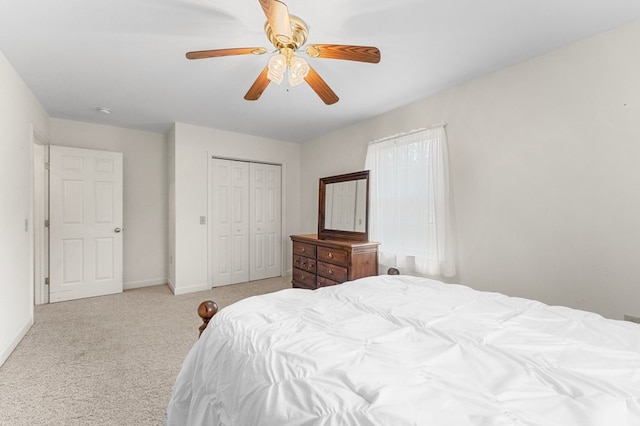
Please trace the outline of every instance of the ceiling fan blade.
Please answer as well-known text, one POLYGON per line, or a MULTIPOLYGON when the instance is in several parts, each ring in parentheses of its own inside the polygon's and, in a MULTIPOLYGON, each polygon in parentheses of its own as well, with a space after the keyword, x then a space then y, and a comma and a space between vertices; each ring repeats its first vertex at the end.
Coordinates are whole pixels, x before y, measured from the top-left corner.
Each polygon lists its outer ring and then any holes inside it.
POLYGON ((193 51, 187 53, 186 56, 187 59, 199 59, 217 57, 238 55, 253 54, 257 55, 266 53, 268 51, 264 48, 260 47, 249 47, 247 48, 239 48, 217 49, 213 50, 193 51))
POLYGON ((323 101, 326 105, 331 105, 335 103, 340 99, 338 97, 328 85, 312 67, 309 67, 309 72, 305 78, 305 80, 323 101))
POLYGON ((244 97, 245 100, 249 100, 251 101, 258 100, 264 91, 270 83, 270 81, 267 77, 268 71, 268 66, 263 69, 263 70, 254 82, 244 97))
POLYGON ((307 54, 312 57, 338 59, 364 62, 375 63, 380 62, 380 52, 378 48, 370 46, 357 46, 345 45, 323 44, 315 44, 307 46, 306 51, 307 54))
POLYGON ((272 29, 277 39, 285 44, 289 43, 292 39, 293 35, 291 28, 291 23, 288 8, 285 3, 278 0, 259 0, 263 10, 272 29))

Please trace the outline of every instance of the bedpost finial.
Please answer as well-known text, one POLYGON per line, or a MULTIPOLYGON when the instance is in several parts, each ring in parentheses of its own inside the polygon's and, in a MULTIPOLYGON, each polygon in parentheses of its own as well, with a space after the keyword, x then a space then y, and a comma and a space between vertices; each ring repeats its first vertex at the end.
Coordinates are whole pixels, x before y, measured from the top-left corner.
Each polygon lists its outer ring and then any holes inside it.
POLYGON ((199 328, 200 336, 206 328, 210 320, 218 311, 218 305, 214 301, 208 300, 201 303, 198 308, 198 315, 202 318, 203 324, 199 328))

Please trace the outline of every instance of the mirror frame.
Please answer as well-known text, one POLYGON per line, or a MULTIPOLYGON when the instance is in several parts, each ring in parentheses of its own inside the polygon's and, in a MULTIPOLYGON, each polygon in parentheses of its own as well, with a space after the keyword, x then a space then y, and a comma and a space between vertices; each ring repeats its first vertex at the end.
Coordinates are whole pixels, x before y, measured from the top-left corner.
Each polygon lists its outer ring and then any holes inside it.
POLYGON ((362 171, 321 178, 319 180, 319 198, 318 221, 318 238, 323 240, 327 239, 346 240, 369 242, 369 236, 368 228, 369 220, 369 170, 362 171), (334 183, 338 183, 352 181, 361 180, 364 178, 366 191, 365 198, 365 232, 346 231, 329 229, 325 229, 325 213, 326 191, 326 185, 334 183))

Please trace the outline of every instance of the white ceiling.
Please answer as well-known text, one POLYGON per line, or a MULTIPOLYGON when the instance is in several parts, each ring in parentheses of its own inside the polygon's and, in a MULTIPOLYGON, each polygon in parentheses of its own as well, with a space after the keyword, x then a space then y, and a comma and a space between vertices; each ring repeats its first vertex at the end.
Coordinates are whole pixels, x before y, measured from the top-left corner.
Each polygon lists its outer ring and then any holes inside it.
POLYGON ((271 84, 257 102, 246 101, 242 98, 267 62, 268 56, 236 56, 189 61, 184 56, 187 51, 237 47, 272 47, 263 32, 265 17, 257 0, 0 0, 0 49, 52 117, 165 133, 174 121, 296 142, 302 142, 407 104, 441 90, 633 20, 640 19, 640 0, 402 0, 384 1, 358 0, 286 0, 290 13, 303 19, 309 27, 309 43, 372 45, 382 50, 380 64, 309 58, 309 62, 340 97, 339 103, 327 107, 306 84, 287 90, 286 85, 271 84), (97 112, 97 107, 108 107, 113 111, 108 117, 97 112))

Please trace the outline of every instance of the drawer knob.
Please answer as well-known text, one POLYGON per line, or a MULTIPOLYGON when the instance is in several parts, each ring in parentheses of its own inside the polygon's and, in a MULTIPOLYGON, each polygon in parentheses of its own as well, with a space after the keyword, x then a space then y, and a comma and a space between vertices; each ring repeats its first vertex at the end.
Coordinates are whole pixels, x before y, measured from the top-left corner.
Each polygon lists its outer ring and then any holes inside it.
POLYGON ((303 252, 307 251, 305 250, 307 249, 303 247, 301 250, 303 252))
POLYGON ((331 259, 332 258, 334 257, 333 253, 331 252, 330 251, 327 255, 327 257, 331 259))
POLYGON ((328 271, 327 271, 330 276, 333 272, 332 269, 328 269, 328 271))

